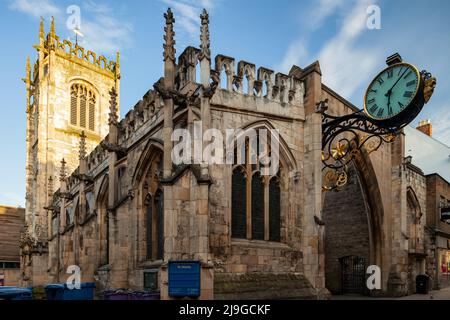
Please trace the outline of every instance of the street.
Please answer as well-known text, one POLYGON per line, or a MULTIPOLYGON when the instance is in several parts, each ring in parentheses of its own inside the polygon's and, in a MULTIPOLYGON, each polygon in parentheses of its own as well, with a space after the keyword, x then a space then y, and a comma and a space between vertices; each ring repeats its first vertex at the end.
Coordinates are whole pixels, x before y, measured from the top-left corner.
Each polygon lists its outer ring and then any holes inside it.
POLYGON ((407 296, 395 298, 378 298, 359 295, 333 295, 330 300, 431 300, 429 299, 436 300, 450 300, 450 286, 438 290, 434 290, 427 294, 415 294, 407 296))

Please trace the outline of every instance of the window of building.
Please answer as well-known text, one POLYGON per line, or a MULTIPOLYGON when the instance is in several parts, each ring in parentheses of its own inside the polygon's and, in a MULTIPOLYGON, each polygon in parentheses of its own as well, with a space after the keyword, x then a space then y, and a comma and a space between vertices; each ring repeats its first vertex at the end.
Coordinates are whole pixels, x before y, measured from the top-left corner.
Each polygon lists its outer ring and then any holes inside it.
POLYGON ((118 199, 122 199, 125 195, 126 197, 125 188, 125 178, 126 168, 124 165, 117 170, 117 195, 118 199))
POLYGON ((71 86, 70 113, 70 121, 71 125, 77 126, 81 128, 90 130, 91 131, 95 131, 95 116, 96 96, 93 90, 87 86, 80 83, 76 83, 71 86))
POLYGON ((92 191, 88 191, 85 196, 86 198, 86 215, 88 215, 91 213, 93 213, 94 207, 94 195, 92 191))
POLYGON ((440 206, 439 204, 441 215, 441 221, 446 222, 444 223, 450 224, 450 201, 445 198, 446 197, 441 196, 440 199, 440 206))
MULTIPOLYGON (((259 149, 255 154, 249 151, 249 142, 247 139, 245 149, 245 155, 242 155, 245 160, 245 164, 239 164, 234 167, 232 178, 232 201, 231 224, 231 237, 236 238, 262 240, 278 242, 281 241, 281 198, 280 177, 281 166, 277 174, 272 176, 263 175, 257 154, 259 154, 259 149)), ((235 152, 235 162, 238 158, 237 153, 242 151, 237 148, 235 152)), ((270 156, 270 150, 266 153, 270 156)))
POLYGON ((145 226, 143 233, 145 244, 145 250, 142 250, 146 260, 164 260, 164 197, 162 187, 159 178, 159 173, 162 169, 162 156, 158 153, 151 162, 145 177, 145 180, 143 184, 143 195, 146 195, 144 199, 143 225, 145 226))
POLYGON ((232 182, 232 221, 232 238, 246 238, 247 231, 246 226, 247 196, 246 187, 247 185, 245 173, 245 169, 242 167, 238 167, 233 171, 232 182))
POLYGON ((67 227, 72 225, 74 222, 76 210, 78 209, 78 202, 76 201, 77 202, 72 202, 66 206, 66 225, 67 227))
POLYGON ((148 260, 162 260, 164 252, 164 243, 163 230, 164 226, 163 217, 164 210, 163 203, 163 192, 159 188, 153 197, 149 194, 146 199, 146 254, 148 260))
POLYGON ((279 178, 274 176, 269 183, 269 241, 280 241, 281 236, 280 235, 281 227, 280 212, 281 194, 279 178))
POLYGON ((20 262, 10 262, 6 261, 8 262, 0 262, 0 269, 20 269, 20 262))
POLYGON ((51 229, 52 227, 51 234, 52 236, 56 235, 58 232, 58 226, 59 228, 58 219, 58 215, 54 215, 52 218, 52 224, 51 229))

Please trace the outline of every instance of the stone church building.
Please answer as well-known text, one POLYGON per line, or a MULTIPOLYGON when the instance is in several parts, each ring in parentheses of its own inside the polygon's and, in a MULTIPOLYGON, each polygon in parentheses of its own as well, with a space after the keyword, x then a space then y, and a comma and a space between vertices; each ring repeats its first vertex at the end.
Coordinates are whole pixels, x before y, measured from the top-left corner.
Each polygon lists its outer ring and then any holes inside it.
POLYGON ((305 67, 293 66, 288 75, 223 55, 211 56, 207 12, 201 15, 200 48, 188 47, 177 57, 175 50, 174 18, 170 8, 165 15, 164 56, 164 74, 119 122, 120 94, 120 69, 119 54, 114 62, 56 36, 54 22, 46 35, 41 21, 37 59, 32 68, 28 60, 25 80, 27 91, 26 231, 21 242, 22 283, 26 286, 66 281, 68 265, 80 265, 82 281, 95 281, 98 289, 127 288, 138 290, 153 288, 160 290, 162 299, 168 299, 168 262, 178 260, 200 261, 201 265, 201 299, 266 298, 325 298, 331 293, 364 292, 366 268, 371 264, 381 267, 381 289, 371 294, 388 295, 404 295, 415 291, 415 276, 434 267, 428 257, 424 226, 426 219, 425 191, 426 181, 420 170, 405 160, 403 136, 371 153, 364 153, 353 162, 348 185, 341 192, 324 192, 322 188, 322 115, 316 106, 327 99, 331 115, 345 115, 359 109, 322 83, 319 61, 305 67), (174 129, 184 128, 192 132, 195 121, 201 121, 203 131, 214 127, 225 135, 226 129, 279 129, 280 168, 271 175, 262 175, 260 164, 172 164, 171 153, 174 146, 171 136, 174 129), (352 279, 363 276, 356 285, 352 279))

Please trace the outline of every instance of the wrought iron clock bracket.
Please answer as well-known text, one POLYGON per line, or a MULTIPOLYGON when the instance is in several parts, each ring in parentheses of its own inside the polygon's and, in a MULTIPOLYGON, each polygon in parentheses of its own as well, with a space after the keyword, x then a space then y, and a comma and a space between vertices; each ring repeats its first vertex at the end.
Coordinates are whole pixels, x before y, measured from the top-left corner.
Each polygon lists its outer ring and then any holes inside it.
MULTIPOLYGON (((430 73, 425 70, 420 72, 420 83, 419 90, 412 101, 406 106, 402 112, 384 120, 377 120, 373 119, 362 110, 349 114, 341 116, 334 116, 327 113, 328 107, 328 99, 327 99, 316 104, 316 112, 322 114, 322 153, 323 191, 338 190, 347 184, 348 178, 348 169, 351 162, 355 159, 361 158, 363 153, 367 155, 374 151, 378 150, 383 143, 392 143, 401 130, 407 125, 413 121, 420 112, 425 104, 429 101, 434 91, 437 82, 435 77, 430 73)), ((387 58, 386 64, 390 66, 403 62, 402 58, 397 52, 387 58)))
POLYGON ((361 157, 362 151, 368 154, 379 149, 383 142, 388 143, 393 142, 404 125, 395 127, 387 126, 366 116, 362 110, 342 116, 334 116, 327 114, 328 106, 328 99, 320 102, 316 105, 316 111, 322 114, 322 152, 323 190, 327 191, 339 189, 346 185, 348 180, 348 167, 352 160, 361 157))

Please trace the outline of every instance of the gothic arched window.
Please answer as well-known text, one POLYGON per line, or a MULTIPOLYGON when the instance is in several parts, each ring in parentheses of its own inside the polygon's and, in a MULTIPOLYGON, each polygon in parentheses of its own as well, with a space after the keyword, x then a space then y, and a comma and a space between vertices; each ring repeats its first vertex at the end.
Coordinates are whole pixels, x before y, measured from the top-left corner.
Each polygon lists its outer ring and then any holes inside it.
POLYGON ((159 174, 162 165, 161 156, 157 155, 151 162, 145 177, 143 184, 143 194, 147 194, 144 200, 144 210, 142 235, 143 235, 142 241, 145 241, 145 248, 142 252, 145 256, 146 260, 164 260, 164 198, 163 191, 160 184, 159 178, 159 174))
POLYGON ((232 182, 231 235, 234 238, 244 238, 259 240, 274 241, 281 242, 281 190, 280 183, 282 167, 280 165, 276 175, 267 175, 267 170, 263 170, 263 166, 260 162, 260 153, 265 154, 271 157, 270 143, 270 139, 267 139, 269 146, 264 146, 259 146, 260 136, 257 134, 245 140, 245 148, 238 146, 235 150, 234 158, 235 162, 243 161, 245 163, 238 163, 233 171, 232 182), (251 151, 250 145, 254 146, 254 152, 251 151), (253 143, 250 139, 254 139, 253 143))
POLYGON ((71 85, 70 116, 70 121, 71 125, 77 126, 91 131, 95 131, 95 114, 96 96, 93 90, 87 86, 80 83, 76 83, 71 85))
POLYGON ((164 203, 163 192, 159 188, 155 196, 155 202, 157 230, 157 235, 156 239, 157 247, 156 258, 160 260, 162 260, 164 256, 164 236, 163 238, 164 230, 164 203))
POLYGON ((252 190, 251 195, 251 211, 252 233, 252 239, 264 240, 265 222, 264 215, 265 189, 263 179, 260 173, 256 172, 253 176, 251 186, 252 190))
POLYGON ((147 206, 146 213, 146 253, 147 259, 152 259, 153 253, 153 207, 152 203, 153 203, 151 195, 148 195, 146 201, 146 208, 147 206))
POLYGON ((146 256, 148 260, 162 260, 164 256, 164 204, 163 193, 159 188, 153 198, 149 193, 146 199, 146 225, 145 223, 146 230, 146 256))
POLYGON ((270 180, 269 185, 269 241, 280 241, 280 232, 281 228, 280 213, 281 193, 279 180, 276 176, 270 180))
POLYGON ((246 189, 247 191, 246 184, 247 184, 245 174, 243 171, 243 168, 239 167, 233 171, 232 182, 232 233, 232 237, 237 238, 246 238, 246 211, 247 204, 246 189))

